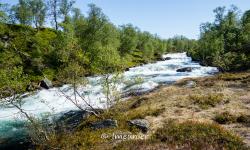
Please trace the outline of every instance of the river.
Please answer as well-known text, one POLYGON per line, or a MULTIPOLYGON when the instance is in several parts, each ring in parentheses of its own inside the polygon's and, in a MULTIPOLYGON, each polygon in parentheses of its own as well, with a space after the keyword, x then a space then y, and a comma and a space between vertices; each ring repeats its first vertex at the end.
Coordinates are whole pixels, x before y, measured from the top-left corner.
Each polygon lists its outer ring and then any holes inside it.
MULTIPOLYGON (((198 77, 209 76, 214 74, 218 72, 218 69, 214 67, 209 67, 201 66, 198 62, 193 62, 191 58, 186 55, 186 53, 173 53, 169 54, 163 55, 163 58, 168 58, 166 60, 131 68, 127 71, 122 74, 123 78, 114 85, 115 89, 120 93, 127 94, 131 92, 146 92, 154 89, 163 84, 169 84, 181 79, 189 77, 198 77), (192 67, 192 72, 177 72, 177 69, 183 68, 186 67, 192 67), (136 80, 141 82, 132 82, 136 80)), ((22 101, 22 107, 25 111, 34 116, 39 117, 49 114, 51 115, 69 111, 70 110, 76 110, 77 108, 70 101, 65 98, 60 91, 64 91, 68 96, 73 96, 73 91, 70 85, 65 85, 59 88, 52 88, 48 90, 44 89, 39 91, 37 91, 30 95, 23 98, 22 101)), ((10 139, 19 136, 23 136, 25 128, 21 122, 25 119, 19 112, 15 107, 0 106, 0 142, 4 140, 1 139, 10 139)), ((78 89, 80 93, 93 107, 98 108, 106 108, 105 97, 103 93, 101 76, 96 76, 94 77, 88 77, 86 84, 78 89)), ((81 103, 82 107, 87 107, 85 103, 81 103)))

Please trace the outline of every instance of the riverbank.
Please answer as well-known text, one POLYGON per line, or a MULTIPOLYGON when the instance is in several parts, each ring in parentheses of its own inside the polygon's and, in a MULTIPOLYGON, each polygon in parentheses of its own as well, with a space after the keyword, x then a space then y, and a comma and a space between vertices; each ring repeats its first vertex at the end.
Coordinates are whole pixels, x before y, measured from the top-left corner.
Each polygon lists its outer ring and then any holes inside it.
POLYGON ((221 148, 232 149, 244 149, 244 144, 250 146, 250 132, 249 128, 250 124, 250 91, 250 72, 232 73, 219 74, 212 77, 195 78, 191 78, 180 80, 176 84, 168 86, 164 86, 153 92, 141 96, 133 97, 116 105, 111 111, 113 113, 104 113, 101 120, 110 118, 118 122, 118 127, 95 130, 88 127, 89 122, 101 121, 100 119, 93 116, 84 121, 74 132, 63 133, 46 144, 64 149, 70 149, 74 148, 79 149, 143 149, 147 148, 151 149, 168 148, 173 149, 178 145, 180 149, 191 148, 199 148, 199 146, 204 146, 201 148, 223 149, 221 148), (102 138, 103 133, 110 135, 119 132, 129 132, 133 134, 139 134, 140 130, 130 127, 127 122, 132 119, 146 119, 150 124, 149 131, 145 134, 150 139, 136 140, 115 140, 111 138, 102 138), (188 136, 192 135, 190 140, 184 138, 188 136), (172 128, 165 128, 166 125, 172 128), (192 141, 196 143, 192 145, 192 141), (187 141, 190 143, 186 145, 187 141))

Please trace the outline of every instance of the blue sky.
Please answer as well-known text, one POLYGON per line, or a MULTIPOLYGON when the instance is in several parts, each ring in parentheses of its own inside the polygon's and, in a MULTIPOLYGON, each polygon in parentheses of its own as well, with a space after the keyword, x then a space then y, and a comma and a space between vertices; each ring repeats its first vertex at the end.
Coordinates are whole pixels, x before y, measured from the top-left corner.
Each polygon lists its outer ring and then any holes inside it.
MULTIPOLYGON (((202 22, 213 21, 214 18, 213 9, 219 6, 224 6, 228 7, 233 4, 239 7, 242 12, 246 10, 250 9, 250 0, 76 0, 75 8, 76 7, 80 8, 85 15, 88 10, 87 4, 93 3, 102 8, 103 11, 115 25, 120 25, 124 24, 131 23, 136 26, 143 30, 158 34, 160 37, 165 38, 173 37, 175 35, 183 35, 189 38, 197 39, 199 35, 199 26, 202 22)), ((19 0, 0 0, 1 2, 14 4, 19 0)))

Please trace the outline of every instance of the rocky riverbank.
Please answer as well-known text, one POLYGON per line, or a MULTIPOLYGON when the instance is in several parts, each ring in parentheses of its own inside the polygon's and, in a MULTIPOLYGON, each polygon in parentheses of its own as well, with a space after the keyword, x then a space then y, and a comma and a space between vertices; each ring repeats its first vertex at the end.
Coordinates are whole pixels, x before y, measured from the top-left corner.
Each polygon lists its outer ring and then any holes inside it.
MULTIPOLYGON (((152 149, 167 148, 172 148, 178 145, 179 148, 199 148, 199 146, 206 148, 219 149, 223 148, 230 149, 247 149, 247 146, 250 146, 250 132, 249 128, 250 122, 250 116, 249 112, 250 106, 250 72, 244 73, 220 74, 213 77, 195 78, 189 78, 178 81, 175 85, 164 86, 150 93, 139 96, 135 96, 114 106, 109 111, 105 111, 98 117, 91 115, 86 118, 84 116, 79 122, 79 112, 69 112, 63 115, 64 120, 70 124, 70 127, 74 127, 74 130, 67 130, 59 135, 54 139, 45 144, 53 147, 57 147, 61 149, 69 149, 73 147, 77 149, 85 148, 102 149, 143 149, 148 148, 152 149), (128 133, 130 135, 143 135, 149 138, 145 140, 121 139, 117 140, 111 135, 128 133), (192 135, 191 139, 187 138, 190 143, 186 145, 187 141, 181 137, 186 135, 192 135), (175 138, 175 141, 170 140, 175 138), (197 143, 192 143, 192 140, 197 143)), ((85 116, 86 112, 82 114, 85 116)))

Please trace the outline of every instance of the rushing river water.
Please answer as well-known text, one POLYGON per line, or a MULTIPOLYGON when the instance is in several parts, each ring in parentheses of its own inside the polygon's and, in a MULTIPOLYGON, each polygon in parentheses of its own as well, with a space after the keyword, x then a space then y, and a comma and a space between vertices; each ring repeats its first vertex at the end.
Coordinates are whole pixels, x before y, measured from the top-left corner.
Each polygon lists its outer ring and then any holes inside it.
MULTIPOLYGON (((143 92, 149 91, 154 89, 158 86, 164 84, 168 84, 173 82, 177 80, 189 77, 197 77, 208 76, 218 72, 217 68, 213 67, 205 67, 196 62, 193 62, 191 58, 187 57, 186 53, 175 53, 171 54, 163 55, 163 58, 169 58, 168 60, 155 62, 157 63, 148 64, 132 68, 127 71, 123 73, 123 79, 115 88, 122 93, 128 93, 132 91, 143 92), (192 67, 192 72, 178 72, 175 70, 185 67, 192 67), (141 82, 131 82, 132 80, 139 78, 141 82)), ((52 88, 48 90, 42 90, 38 91, 31 95, 23 98, 22 103, 23 101, 22 108, 27 112, 35 116, 40 117, 44 114, 48 113, 53 114, 57 114, 71 110, 76 110, 77 108, 70 101, 65 98, 60 91, 64 91, 68 95, 72 96, 73 91, 68 84, 62 87, 58 88, 52 88)), ((21 122, 24 118, 22 118, 19 112, 16 108, 12 107, 8 107, 0 106, 0 143, 1 139, 14 137, 18 135, 23 133, 24 128, 21 122)), ((101 77, 88 77, 87 80, 88 80, 87 84, 79 89, 79 91, 91 105, 97 108, 101 108, 105 107, 105 95, 103 94, 103 90, 101 82, 101 77)))

